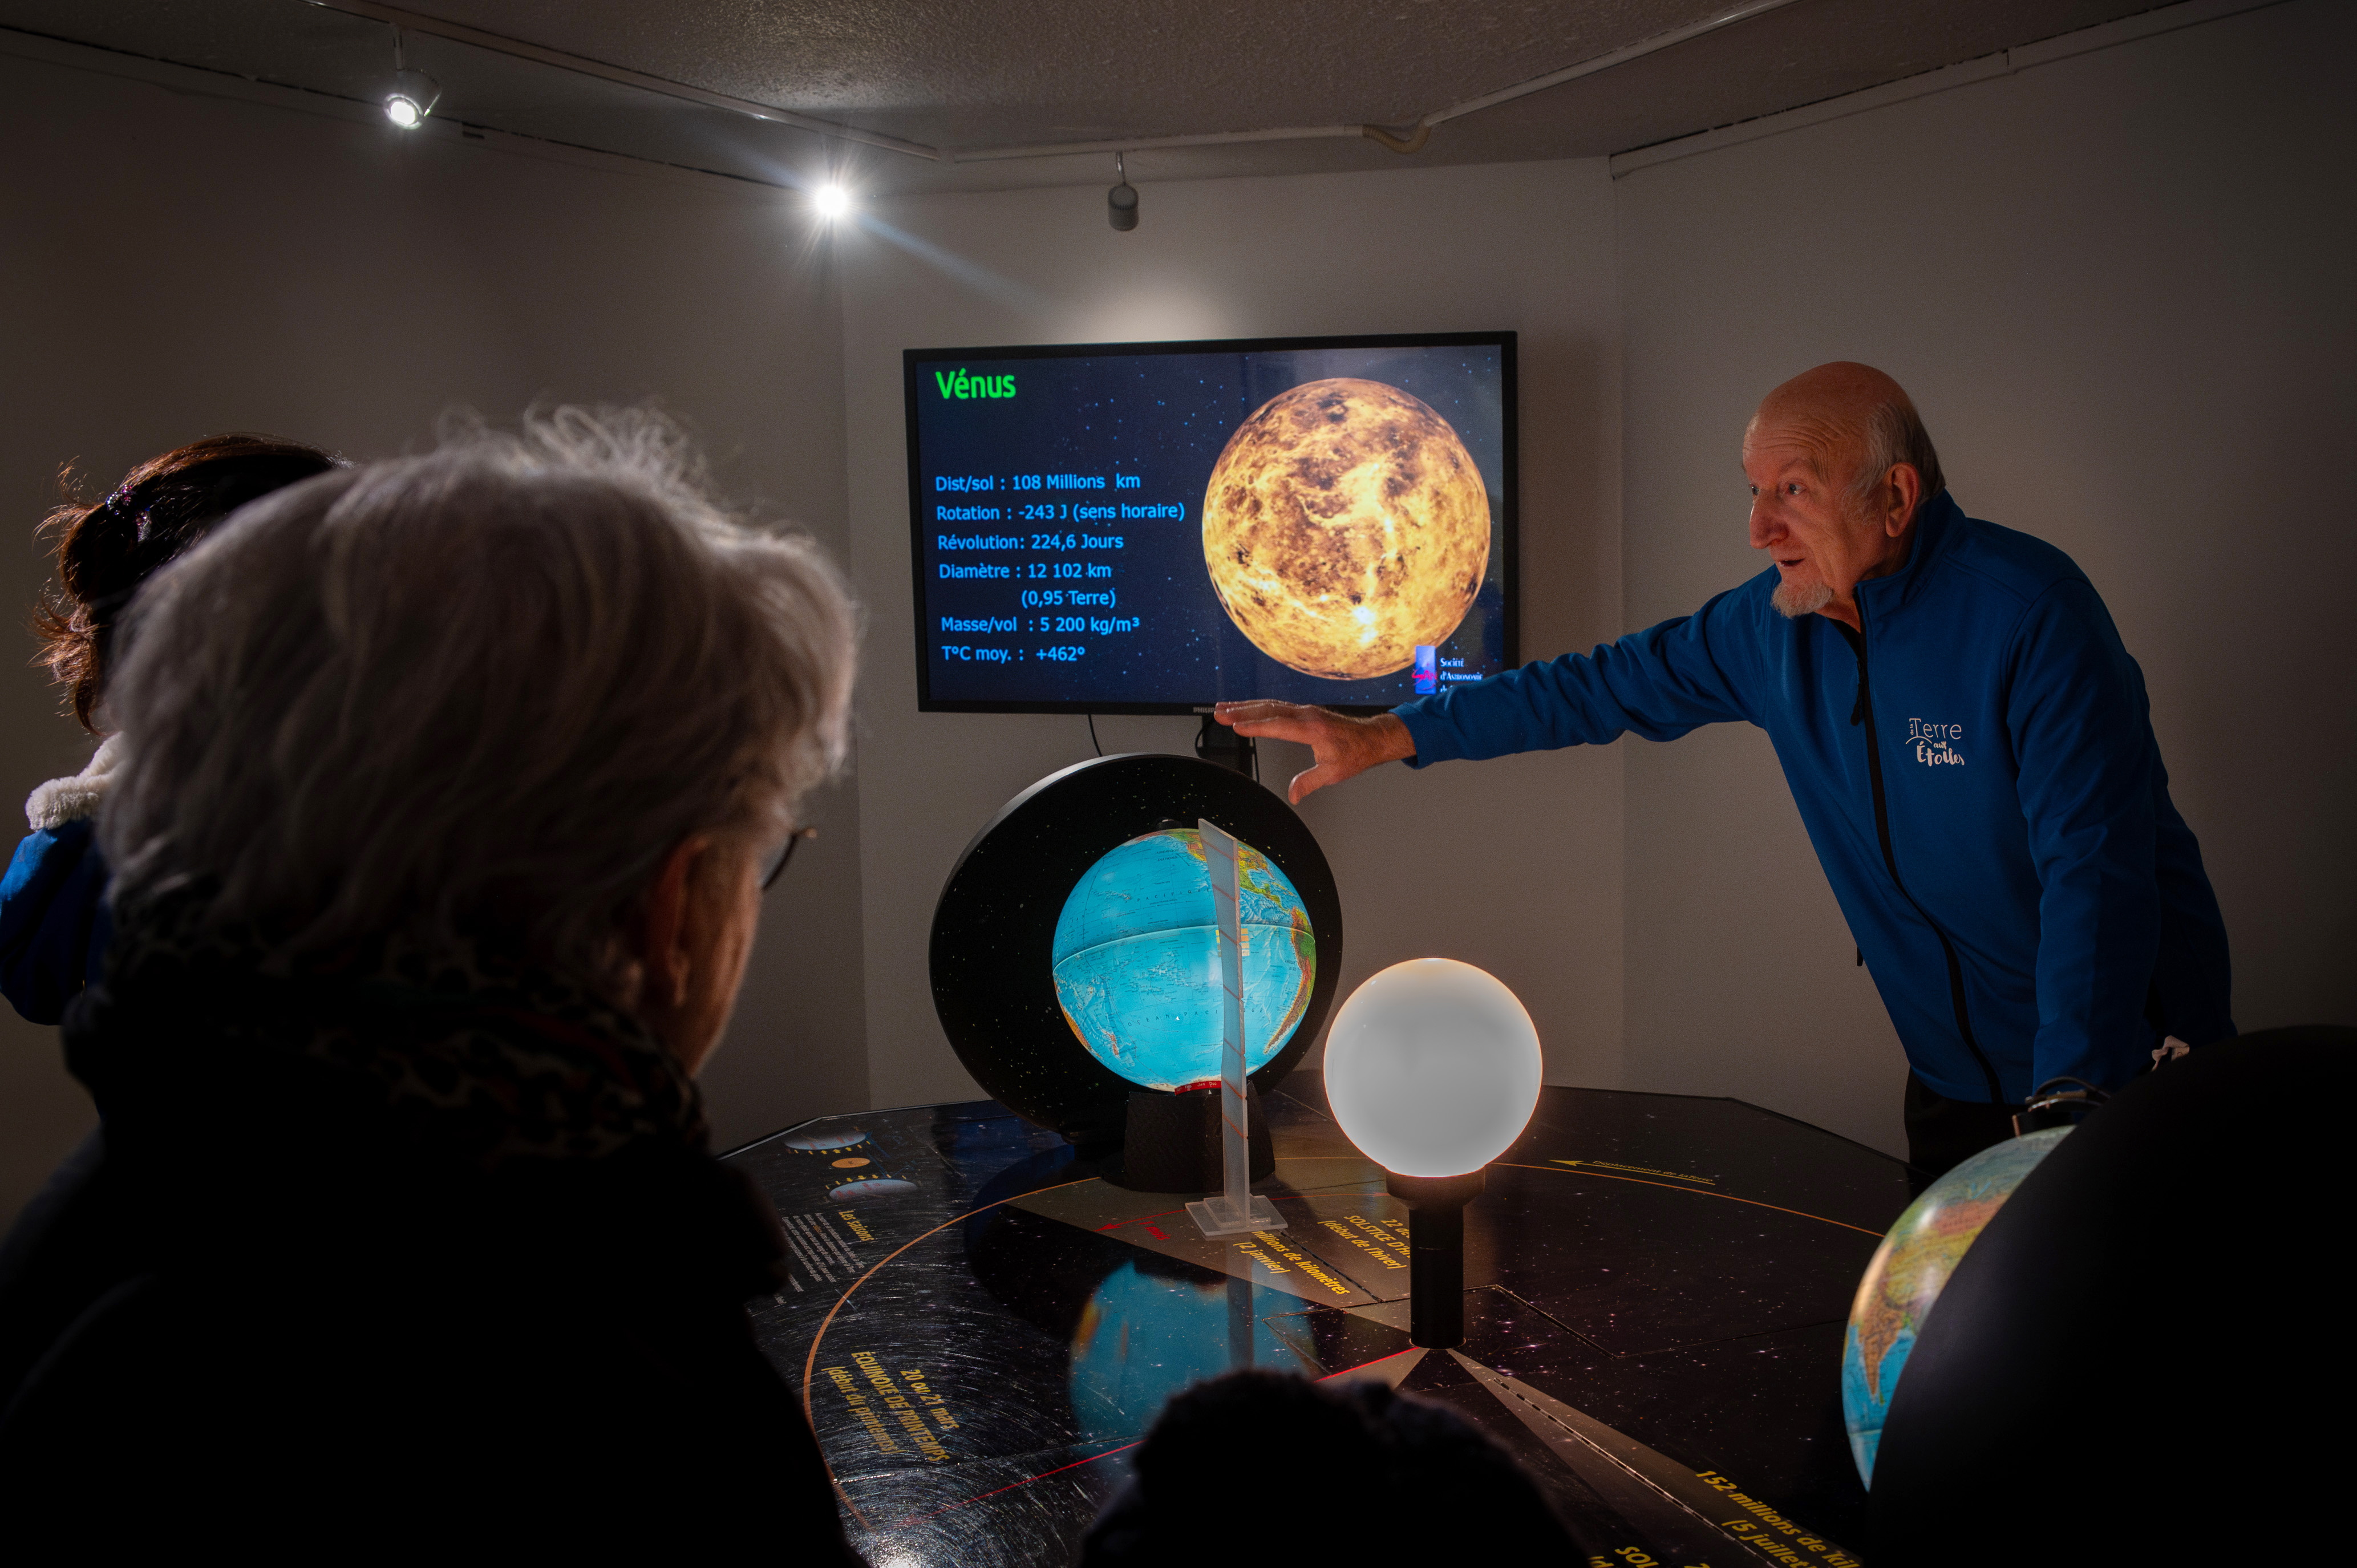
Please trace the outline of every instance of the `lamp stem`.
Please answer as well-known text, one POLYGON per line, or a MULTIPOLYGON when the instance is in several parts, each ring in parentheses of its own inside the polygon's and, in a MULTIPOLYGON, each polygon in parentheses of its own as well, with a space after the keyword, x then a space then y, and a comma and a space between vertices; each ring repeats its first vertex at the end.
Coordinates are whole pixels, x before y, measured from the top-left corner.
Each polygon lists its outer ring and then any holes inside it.
POLYGON ((1411 1342, 1427 1348, 1454 1348, 1463 1343, 1463 1212, 1461 1208, 1412 1208, 1410 1211, 1411 1342))
POLYGON ((1464 1341, 1463 1212, 1465 1205, 1483 1190, 1485 1172, 1479 1170, 1462 1176, 1423 1177, 1387 1173, 1388 1190, 1409 1207, 1411 1342, 1419 1348, 1452 1348, 1464 1341))

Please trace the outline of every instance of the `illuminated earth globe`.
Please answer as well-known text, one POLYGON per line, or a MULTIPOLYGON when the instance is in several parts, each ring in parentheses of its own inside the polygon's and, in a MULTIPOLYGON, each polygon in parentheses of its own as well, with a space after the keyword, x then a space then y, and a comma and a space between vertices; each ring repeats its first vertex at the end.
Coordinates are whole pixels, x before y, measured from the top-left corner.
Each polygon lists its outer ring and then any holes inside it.
MULTIPOLYGON (((1169 828, 1132 839, 1099 859, 1072 888, 1060 912, 1052 944, 1053 976, 1064 1016, 1087 1050, 1108 1069, 1141 1088, 1169 1090, 1216 1083, 1220 1076, 1222 980, 1214 900, 1201 836, 1194 828, 1169 828)), ((1292 882, 1258 850, 1240 845, 1239 868, 1247 1070, 1257 1070, 1278 1052, 1297 1028, 1310 1003, 1316 977, 1316 948, 1308 914, 1292 882)))
POLYGON ((1843 1408, 1852 1452, 1862 1480, 1868 1486, 1891 1397, 1924 1321, 1969 1247, 2027 1176, 2072 1129, 2059 1126, 2006 1141, 1978 1154, 1939 1178, 1908 1208, 1876 1251, 1857 1288, 1845 1339, 1842 1369, 1843 1408))

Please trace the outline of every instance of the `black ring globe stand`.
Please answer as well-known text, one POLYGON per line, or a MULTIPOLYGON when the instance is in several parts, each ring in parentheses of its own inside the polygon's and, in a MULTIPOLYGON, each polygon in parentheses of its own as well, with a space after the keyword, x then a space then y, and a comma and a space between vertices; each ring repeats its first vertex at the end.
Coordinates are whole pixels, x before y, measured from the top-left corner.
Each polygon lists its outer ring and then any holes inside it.
MULTIPOLYGON (((1262 1094, 1273 1089, 1310 1047, 1330 1010, 1340 969, 1342 935, 1339 897, 1327 860, 1306 825, 1284 800, 1247 777, 1198 758, 1165 754, 1122 754, 1087 760, 1042 779, 1008 802, 971 841, 944 884, 932 922, 929 968, 937 1015, 962 1064, 986 1092, 1026 1119, 1060 1133, 1084 1159, 1109 1156, 1125 1140, 1133 1093, 1148 1094, 1100 1063, 1076 1036, 1059 1004, 1052 971, 1054 932, 1068 895, 1097 861, 1114 848, 1159 827, 1208 819, 1267 856, 1293 884, 1308 911, 1316 945, 1316 972, 1309 1002, 1290 1039, 1249 1081, 1262 1094)), ((1193 1096, 1163 1095, 1174 1113, 1193 1096)))

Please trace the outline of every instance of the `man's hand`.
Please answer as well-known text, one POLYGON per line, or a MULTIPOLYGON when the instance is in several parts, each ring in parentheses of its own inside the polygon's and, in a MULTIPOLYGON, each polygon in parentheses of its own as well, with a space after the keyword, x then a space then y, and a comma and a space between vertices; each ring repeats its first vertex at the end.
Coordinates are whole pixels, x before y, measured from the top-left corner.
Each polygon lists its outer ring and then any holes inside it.
POLYGON ((1244 736, 1271 737, 1309 746, 1317 765, 1295 777, 1289 787, 1288 799, 1297 805, 1314 790, 1345 780, 1376 765, 1414 757, 1415 748, 1405 725, 1394 714, 1360 718, 1315 706, 1267 700, 1216 703, 1213 717, 1244 736))

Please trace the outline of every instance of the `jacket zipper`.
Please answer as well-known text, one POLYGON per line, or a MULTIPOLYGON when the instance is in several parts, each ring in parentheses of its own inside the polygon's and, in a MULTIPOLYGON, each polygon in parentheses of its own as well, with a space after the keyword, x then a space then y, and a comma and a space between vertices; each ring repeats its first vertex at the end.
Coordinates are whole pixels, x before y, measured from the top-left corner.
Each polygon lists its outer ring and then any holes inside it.
POLYGON ((1860 625, 1854 634, 1843 626, 1858 660, 1858 686, 1850 723, 1863 725, 1877 832, 1886 867, 1896 888, 1937 936, 1946 961, 1953 1015, 1963 1042, 1984 1074, 1992 1105, 2005 1104, 1998 1076, 1976 1041, 1969 1017, 1961 961, 1952 940, 1907 889, 1895 863, 1871 699, 1863 600, 1857 604, 1860 625))

